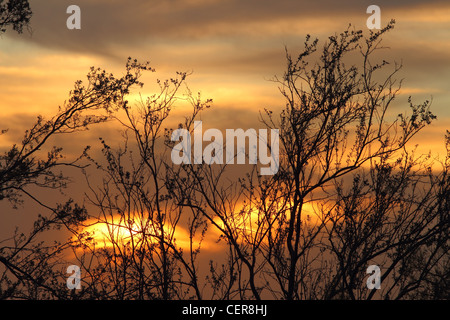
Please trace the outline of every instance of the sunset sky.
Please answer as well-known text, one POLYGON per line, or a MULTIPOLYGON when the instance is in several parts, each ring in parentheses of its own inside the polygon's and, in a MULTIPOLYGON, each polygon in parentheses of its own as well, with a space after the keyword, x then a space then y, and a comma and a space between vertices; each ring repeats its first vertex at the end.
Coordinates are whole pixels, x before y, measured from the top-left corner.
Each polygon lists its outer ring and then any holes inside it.
MULTIPOLYGON (((32 17, 29 31, 19 35, 9 29, 0 40, 0 129, 9 128, 9 134, 0 137, 0 148, 4 148, 17 141, 39 113, 50 117, 66 99, 76 80, 83 80, 92 65, 120 75, 128 56, 150 62, 156 73, 144 78, 143 94, 151 93, 155 78, 165 79, 174 75, 176 71, 193 71, 187 82, 194 93, 200 90, 204 97, 214 99, 214 107, 204 116, 210 127, 221 126, 225 128, 250 128, 258 125, 258 111, 266 107, 276 109, 284 104, 276 84, 268 80, 277 75, 282 75, 285 67, 285 47, 294 53, 300 48, 307 34, 322 39, 346 29, 349 23, 366 32, 367 7, 372 4, 380 6, 383 27, 392 19, 396 20, 396 27, 384 37, 384 45, 391 48, 384 51, 385 59, 404 63, 398 78, 404 78, 402 94, 397 98, 395 113, 407 111, 407 97, 412 94, 415 104, 432 98, 432 110, 439 118, 413 141, 425 149, 442 153, 445 129, 450 129, 450 3, 446 1, 353 1, 245 0, 70 0, 31 0, 32 17), (81 30, 67 30, 67 6, 75 4, 81 8, 81 30)), ((77 154, 88 143, 96 143, 99 132, 81 136, 72 146, 77 154)))
MULTIPOLYGON (((21 0, 29 2, 33 16, 21 34, 11 28, 0 30, 0 298, 115 299, 260 299, 387 299, 425 297, 448 298, 448 198, 448 151, 445 145, 446 130, 450 130, 450 0, 348 0, 21 0), (313 71, 322 54, 334 59, 317 73, 311 72, 311 82, 289 84, 295 107, 291 109, 280 89, 287 64, 286 51, 296 60, 305 47, 305 39, 320 40, 305 69, 313 71), (373 77, 359 49, 372 41, 367 10, 372 4, 381 8, 381 29, 395 19, 395 27, 382 35, 382 45, 369 56, 371 66, 383 64, 373 77), (322 52, 325 41, 348 30, 363 31, 363 38, 355 39, 360 48, 335 60, 334 51, 322 52), (136 69, 125 67, 130 58, 150 65, 156 72, 142 71, 143 87, 134 86, 123 105, 121 97, 136 69), (410 100, 415 107, 431 100, 431 112, 438 118, 409 140, 410 134, 431 118, 426 110, 414 109, 420 121, 411 120, 410 100), (192 134, 181 125, 190 118, 198 94, 214 102, 192 119, 192 134), (159 80, 179 78, 179 72, 189 74, 173 100, 159 80), (83 290, 69 286, 66 265, 83 271, 83 290), (68 29, 69 5, 81 8, 81 29, 68 29), (92 67, 114 74, 114 81, 89 82, 86 76, 102 80, 92 67), (366 263, 379 283, 382 269, 383 287, 370 287, 366 263), (92 114, 112 115, 85 128, 92 114), (81 79, 89 94, 70 94, 81 79), (393 83, 387 80, 398 64, 402 66, 393 83), (185 144, 193 156, 170 145, 170 133, 175 147, 185 144), (48 140, 32 134, 50 131, 56 129, 48 140), (401 82, 401 90, 390 105, 390 95, 401 82), (57 165, 44 168, 56 153, 57 165), (201 154, 203 162, 184 160, 201 154), (37 153, 29 152, 29 143, 39 147, 37 153), (208 153, 220 161, 207 164, 208 153), (71 114, 70 107, 87 107, 71 114), (69 121, 60 120, 59 114, 68 115, 69 121), (353 64, 358 68, 355 76, 351 73, 353 64), (103 106, 112 100, 112 109, 103 106), (23 202, 14 202, 16 193, 23 202), (28 142, 26 132, 35 138, 28 142)), ((4 27, 8 2, 0 0, 0 26, 4 27)))

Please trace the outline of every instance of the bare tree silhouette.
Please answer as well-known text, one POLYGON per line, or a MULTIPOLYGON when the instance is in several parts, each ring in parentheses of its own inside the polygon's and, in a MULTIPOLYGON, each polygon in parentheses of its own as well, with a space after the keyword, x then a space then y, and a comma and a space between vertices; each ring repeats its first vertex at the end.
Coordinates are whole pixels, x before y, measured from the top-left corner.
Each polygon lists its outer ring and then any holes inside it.
MULTIPOLYGON (((423 287, 426 282, 448 284, 448 268, 443 267, 448 262, 449 200, 448 157, 439 173, 433 173, 430 159, 407 150, 407 142, 436 117, 429 111, 429 102, 417 106, 410 102, 411 116, 400 114, 397 119, 389 120, 388 111, 401 86, 394 77, 401 66, 395 65, 392 72, 386 74, 387 61, 373 62, 372 55, 380 46, 381 36, 394 26, 392 21, 387 27, 364 38, 361 31, 349 30, 329 38, 319 52, 317 40, 306 39, 304 51, 294 58, 287 52, 287 69, 282 79, 276 79, 287 104, 278 119, 267 109, 262 120, 269 128, 279 128, 282 147, 279 172, 272 177, 266 178, 256 175, 256 171, 248 172, 247 178, 229 182, 225 164, 216 170, 209 166, 184 165, 184 176, 177 173, 170 179, 177 182, 175 194, 181 205, 197 210, 222 233, 230 247, 229 266, 216 276, 226 288, 224 297, 229 298, 234 286, 241 298, 259 298, 263 295, 278 299, 372 299, 378 290, 368 290, 364 282, 366 268, 373 263, 382 266, 384 287, 378 295, 387 299, 402 298, 423 287), (352 54, 360 55, 361 66, 354 65, 347 67, 343 60, 352 54), (186 197, 184 189, 193 192, 192 197, 186 197), (318 59, 310 61, 317 52, 318 59)), ((435 298, 447 296, 444 289, 435 298)))
MULTIPOLYGON (((88 75, 87 86, 78 80, 70 94, 69 100, 59 107, 59 111, 53 118, 46 120, 40 115, 32 128, 26 131, 23 139, 19 145, 14 145, 0 156, 0 200, 9 200, 16 209, 23 203, 23 196, 28 197, 42 208, 48 211, 50 215, 40 215, 29 235, 17 232, 8 240, 11 244, 0 247, 0 261, 4 266, 3 275, 0 279, 1 286, 6 285, 0 292, 0 297, 16 296, 18 291, 18 297, 36 294, 36 288, 44 287, 55 296, 58 290, 50 290, 49 282, 54 283, 55 279, 53 267, 58 261, 50 262, 62 249, 68 247, 69 243, 60 243, 48 246, 36 241, 40 234, 52 228, 69 227, 87 218, 84 207, 74 204, 72 199, 53 208, 40 200, 42 190, 64 188, 69 180, 60 169, 64 167, 82 168, 80 161, 86 151, 75 161, 65 161, 61 147, 51 147, 45 157, 45 149, 53 136, 72 134, 86 129, 91 125, 102 123, 107 120, 109 110, 125 103, 124 97, 129 93, 129 88, 141 84, 138 80, 141 69, 146 67, 129 60, 126 66, 126 74, 118 79, 102 70, 92 68, 88 75), (8 271, 12 273, 17 280, 12 281, 7 276, 8 271), (107 111, 99 113, 99 109, 107 111)), ((8 131, 3 130, 2 135, 8 131)))
POLYGON ((170 164, 162 150, 163 124, 179 99, 188 100, 192 106, 194 116, 203 109, 209 106, 210 100, 193 99, 191 94, 183 98, 178 92, 188 74, 179 72, 176 77, 166 81, 158 81, 160 91, 147 99, 135 108, 125 104, 116 109, 116 113, 111 116, 125 129, 123 147, 115 150, 102 138, 104 161, 89 158, 104 175, 100 185, 92 185, 88 173, 86 175, 91 193, 87 195, 88 201, 97 208, 99 213, 92 216, 94 223, 106 226, 106 239, 109 245, 100 250, 93 250, 87 238, 95 242, 92 233, 80 233, 80 246, 84 246, 89 256, 99 262, 94 269, 85 265, 86 255, 82 255, 78 262, 90 272, 84 280, 87 284, 85 291, 96 298, 100 292, 108 292, 107 298, 128 299, 182 299, 188 297, 202 298, 195 261, 201 244, 192 239, 197 232, 201 233, 204 228, 204 224, 200 216, 194 214, 188 223, 190 244, 187 254, 178 244, 177 233, 183 211, 168 193, 166 169, 170 164))

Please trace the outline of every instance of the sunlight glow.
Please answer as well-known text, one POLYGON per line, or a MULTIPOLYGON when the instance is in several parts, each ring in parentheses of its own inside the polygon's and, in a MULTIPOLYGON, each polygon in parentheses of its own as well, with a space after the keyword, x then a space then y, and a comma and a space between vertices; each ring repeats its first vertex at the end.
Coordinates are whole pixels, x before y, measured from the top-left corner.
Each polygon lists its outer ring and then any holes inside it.
MULTIPOLYGON (((179 250, 187 251, 191 249, 191 241, 193 251, 200 245, 200 237, 195 235, 191 238, 189 231, 185 228, 178 225, 174 228, 170 226, 165 225, 163 235, 159 228, 148 221, 138 221, 136 218, 135 221, 125 221, 123 217, 116 215, 108 218, 108 221, 91 219, 82 230, 85 239, 84 244, 95 248, 120 248, 125 246, 136 247, 144 247, 154 245, 158 245, 164 239, 164 244, 173 244, 179 250)), ((201 243, 201 248, 208 250, 214 249, 214 242, 205 238, 201 243)))

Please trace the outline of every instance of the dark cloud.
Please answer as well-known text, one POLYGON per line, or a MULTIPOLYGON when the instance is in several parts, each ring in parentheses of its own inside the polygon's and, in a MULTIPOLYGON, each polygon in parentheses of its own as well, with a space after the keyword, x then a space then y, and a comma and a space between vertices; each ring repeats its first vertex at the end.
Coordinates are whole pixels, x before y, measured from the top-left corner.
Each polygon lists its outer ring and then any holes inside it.
MULTIPOLYGON (((179 40, 194 40, 205 37, 226 36, 240 37, 242 26, 253 23, 268 24, 290 19, 305 19, 329 17, 329 21, 335 19, 350 19, 355 15, 360 15, 363 22, 366 16, 365 10, 371 1, 352 0, 343 2, 327 0, 311 1, 285 0, 274 1, 264 0, 151 0, 110 1, 102 0, 80 0, 76 1, 82 12, 82 30, 67 30, 66 25, 66 7, 75 3, 71 0, 50 0, 44 1, 30 0, 34 14, 32 21, 33 34, 30 40, 45 46, 79 52, 100 53, 104 55, 114 55, 113 50, 119 46, 136 46, 148 41, 179 40)), ((405 7, 405 9, 424 3, 420 0, 392 2, 384 0, 376 2, 384 11, 405 7)), ((430 6, 446 2, 442 1, 428 1, 430 6)))
MULTIPOLYGON (((284 44, 294 52, 302 42, 304 34, 309 33, 314 35, 341 31, 350 22, 363 26, 367 17, 366 8, 374 2, 355 0, 341 2, 326 0, 309 1, 289 0, 128 0, 48 0, 44 1, 30 0, 34 15, 31 23, 33 31, 31 36, 8 33, 8 37, 19 38, 59 52, 88 55, 97 54, 102 58, 112 57, 122 64, 128 56, 151 60, 158 71, 169 67, 173 70, 194 70, 193 80, 198 82, 199 86, 238 86, 246 81, 255 85, 283 72, 284 64, 284 44), (82 30, 68 30, 66 26, 66 8, 73 4, 79 5, 82 11, 82 30), (241 82, 232 83, 232 76, 246 75, 241 82)), ((428 14, 422 0, 383 1, 376 1, 382 11, 382 18, 384 23, 400 14, 409 18, 408 22, 399 21, 394 31, 385 37, 387 43, 392 49, 384 54, 396 61, 403 61, 405 68, 401 76, 407 78, 411 87, 436 87, 443 90, 450 64, 447 47, 439 47, 439 42, 445 40, 442 36, 431 44, 423 43, 437 36, 432 23, 422 28, 408 12, 417 13, 417 7, 423 8, 423 16, 428 14)), ((427 1, 426 5, 431 8, 448 5, 448 1, 427 1)), ((104 67, 109 70, 110 65, 103 60, 104 67)))

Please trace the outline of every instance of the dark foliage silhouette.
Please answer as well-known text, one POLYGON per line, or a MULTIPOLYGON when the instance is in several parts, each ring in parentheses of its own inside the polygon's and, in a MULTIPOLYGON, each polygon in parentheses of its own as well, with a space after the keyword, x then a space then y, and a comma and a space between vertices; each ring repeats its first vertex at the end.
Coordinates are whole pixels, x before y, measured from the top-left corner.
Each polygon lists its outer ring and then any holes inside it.
POLYGON ((5 32, 7 27, 12 26, 13 30, 19 33, 22 33, 24 27, 29 27, 29 23, 32 15, 28 0, 0 0, 0 35, 5 32))

